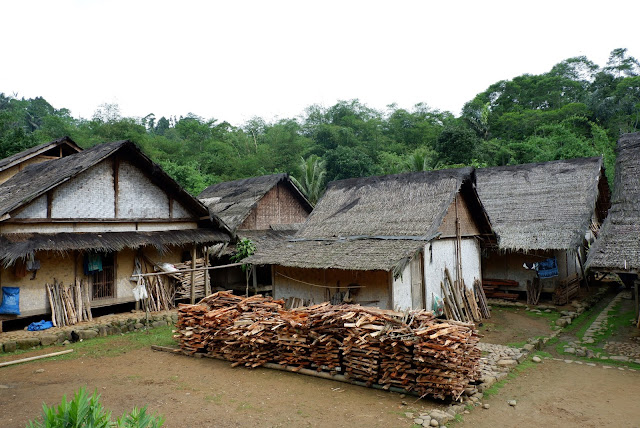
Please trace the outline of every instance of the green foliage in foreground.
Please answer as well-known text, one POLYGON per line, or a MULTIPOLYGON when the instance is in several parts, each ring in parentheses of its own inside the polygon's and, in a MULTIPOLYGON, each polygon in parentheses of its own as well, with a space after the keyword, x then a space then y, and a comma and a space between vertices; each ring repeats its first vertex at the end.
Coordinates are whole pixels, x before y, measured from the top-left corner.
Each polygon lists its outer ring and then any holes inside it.
POLYGON ((31 421, 27 424, 27 428, 139 428, 152 428, 161 427, 164 422, 164 417, 157 415, 149 415, 146 410, 146 406, 140 409, 135 408, 129 413, 125 413, 115 421, 112 421, 111 412, 105 409, 99 401, 100 397, 95 391, 90 398, 85 389, 81 388, 75 395, 72 401, 68 401, 64 395, 61 404, 56 407, 43 404, 43 421, 31 421))

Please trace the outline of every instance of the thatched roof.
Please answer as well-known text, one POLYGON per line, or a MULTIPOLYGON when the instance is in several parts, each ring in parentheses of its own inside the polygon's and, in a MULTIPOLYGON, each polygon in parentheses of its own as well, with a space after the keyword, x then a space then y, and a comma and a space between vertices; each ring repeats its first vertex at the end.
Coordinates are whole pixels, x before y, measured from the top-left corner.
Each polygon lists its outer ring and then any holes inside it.
POLYGON ((280 183, 287 185, 299 201, 310 213, 313 208, 311 204, 291 181, 288 174, 281 173, 243 179, 215 184, 206 188, 198 197, 209 209, 211 213, 218 216, 234 231, 241 225, 261 199, 272 189, 280 183))
MULTIPOLYGON (((27 204, 48 191, 77 176, 100 162, 117 153, 143 170, 153 182, 164 190, 188 209, 199 217, 208 217, 209 213, 206 207, 187 192, 174 180, 137 148, 135 144, 129 141, 117 141, 97 145, 92 148, 66 157, 28 166, 0 186, 0 216, 4 216, 27 204)), ((218 218, 213 218, 217 225, 226 230, 226 226, 222 224, 218 218)))
POLYGON ((518 251, 565 249, 576 250, 583 242, 599 199, 608 200, 608 188, 601 158, 580 158, 539 163, 478 169, 476 173, 477 179, 477 192, 485 208, 498 239, 498 245, 501 250, 518 251))
POLYGON ((69 251, 78 250, 85 250, 105 252, 122 250, 126 248, 137 248, 145 246, 152 246, 164 253, 171 246, 178 246, 190 244, 203 244, 229 241, 229 235, 219 230, 209 229, 191 229, 189 230, 174 230, 150 232, 135 231, 129 232, 81 233, 59 233, 51 234, 29 233, 12 233, 0 235, 0 262, 6 267, 11 265, 20 258, 32 255, 39 251, 49 251, 63 254, 69 251))
POLYGON ((59 156, 60 149, 64 156, 76 153, 83 150, 69 137, 63 137, 52 141, 36 146, 15 154, 4 159, 0 160, 0 171, 3 171, 39 155, 47 154, 47 152, 55 150, 55 155, 59 156))
POLYGON ((352 240, 338 240, 318 241, 314 240, 286 242, 267 250, 258 249, 255 255, 245 260, 246 262, 259 265, 272 264, 291 267, 329 269, 358 270, 379 270, 390 271, 400 265, 404 265, 403 261, 407 261, 425 245, 426 241, 409 240, 357 239, 352 240))
POLYGON ((308 219, 292 240, 269 251, 258 251, 246 261, 255 264, 270 264, 306 268, 325 268, 363 270, 390 270, 402 265, 430 240, 434 239, 450 205, 460 190, 486 221, 482 208, 473 189, 474 173, 472 168, 455 169, 350 179, 332 182, 308 219))
POLYGON ((449 207, 464 181, 473 181, 473 168, 461 168, 435 171, 410 173, 342 180, 330 183, 325 193, 296 236, 298 238, 323 238, 357 236, 430 236, 436 232, 449 207))
POLYGON ((611 210, 600 231, 600 236, 592 246, 585 266, 593 270, 624 272, 640 272, 640 133, 624 134, 618 141, 616 170, 611 210))

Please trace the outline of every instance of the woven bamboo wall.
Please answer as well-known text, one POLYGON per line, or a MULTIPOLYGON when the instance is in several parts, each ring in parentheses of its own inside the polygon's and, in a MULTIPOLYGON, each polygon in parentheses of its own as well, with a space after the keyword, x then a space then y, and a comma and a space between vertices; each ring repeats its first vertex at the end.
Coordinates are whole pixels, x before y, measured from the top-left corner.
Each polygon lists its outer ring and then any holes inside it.
POLYGON ((177 201, 173 200, 172 203, 173 214, 173 218, 180 219, 193 218, 193 216, 186 210, 182 204, 177 201))
POLYGON ((345 291, 347 286, 354 283, 365 287, 353 291, 354 303, 360 303, 366 306, 375 306, 388 310, 389 288, 389 273, 385 271, 351 271, 335 269, 305 269, 274 266, 275 271, 274 276, 275 281, 274 292, 275 298, 281 298, 296 297, 311 301, 316 304, 327 301, 327 289, 331 296, 338 291, 345 291), (317 286, 305 284, 298 281, 306 282, 317 286), (342 289, 337 288, 338 282, 342 289), (323 288, 330 285, 331 289, 323 288))
POLYGON ((138 168, 126 161, 120 162, 119 177, 119 192, 118 196, 119 212, 119 218, 169 218, 169 200, 167 194, 160 188, 151 182, 138 168))
POLYGON ((300 223, 304 222, 309 214, 305 208, 293 194, 286 184, 280 183, 268 192, 265 195, 258 203, 247 218, 238 229, 261 230, 269 229, 271 224, 283 224, 300 223))
MULTIPOLYGON (((51 207, 51 217, 56 218, 90 219, 95 218, 106 219, 115 218, 115 196, 112 159, 108 159, 91 168, 69 181, 57 187, 53 192, 51 207)), ((123 160, 119 165, 118 182, 118 219, 150 219, 169 218, 169 198, 165 191, 153 183, 136 167, 123 160)), ((13 218, 47 218, 47 196, 43 195, 33 201, 16 214, 13 218)), ((173 219, 193 219, 193 216, 180 202, 173 200, 173 219)), ((68 227, 64 230, 37 230, 43 232, 81 231, 74 228, 70 231, 68 227)), ((108 231, 133 230, 129 227, 112 226, 116 228, 108 231)), ((3 230, 1 232, 23 232, 23 230, 3 230)), ((96 228, 90 228, 92 232, 96 228)), ((193 227, 190 223, 189 228, 193 227)))
POLYGON ((98 164, 58 187, 53 192, 53 198, 51 214, 55 218, 113 218, 115 215, 113 167, 111 161, 105 161, 98 164))
POLYGON ((47 218, 47 197, 48 196, 44 195, 37 198, 18 213, 13 216, 15 218, 47 218))

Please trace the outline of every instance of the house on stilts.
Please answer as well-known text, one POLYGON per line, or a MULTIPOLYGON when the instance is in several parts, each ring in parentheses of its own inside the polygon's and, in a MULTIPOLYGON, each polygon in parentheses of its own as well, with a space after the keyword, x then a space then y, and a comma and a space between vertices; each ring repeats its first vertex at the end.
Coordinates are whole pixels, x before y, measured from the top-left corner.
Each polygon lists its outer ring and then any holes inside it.
POLYGON ((640 284, 640 133, 631 133, 622 135, 618 142, 616 168, 612 201, 608 216, 600 231, 600 235, 591 248, 586 263, 587 269, 594 272, 617 274, 628 287, 635 285, 636 317, 640 306, 638 291, 640 284))
MULTIPOLYGON (((68 155, 25 166, 0 185, 0 286, 19 289, 19 317, 49 314, 52 308, 45 284, 62 283, 70 286, 85 280, 89 300, 92 308, 136 301, 132 290, 137 283, 130 281, 137 265, 141 266, 138 273, 152 272, 156 263, 179 263, 204 246, 221 245, 230 242, 231 234, 223 223, 210 215, 206 207, 186 191, 128 140, 97 145, 87 150, 68 153, 76 146, 66 143, 55 148, 55 152, 68 155)), ((0 321, 14 318, 18 315, 0 315, 0 321)))
MULTIPOLYGON (((248 178, 215 184, 206 188, 198 197, 203 204, 207 206, 212 215, 218 216, 237 236, 237 240, 248 239, 258 248, 263 249, 271 248, 294 234, 311 213, 313 206, 292 181, 288 174, 281 173, 248 178)), ((216 270, 214 289, 227 290, 231 289, 244 293, 247 279, 245 272, 238 266, 216 270)), ((253 292, 268 293, 272 291, 272 281, 270 268, 257 268, 251 278, 251 288, 253 292)), ((230 258, 236 251, 236 246, 233 242, 212 262, 218 264, 232 264, 230 258)))
POLYGON ((476 169, 478 194, 486 210, 497 238, 497 245, 489 245, 482 260, 483 282, 488 296, 514 298, 526 293, 529 303, 537 303, 542 293, 553 293, 554 303, 563 304, 575 294, 584 275, 584 265, 589 245, 595 238, 608 210, 610 197, 602 159, 595 157, 476 169))
POLYGON ((481 276, 481 241, 492 236, 491 227, 475 190, 475 176, 473 168, 443 170, 351 179, 332 182, 308 219, 291 239, 271 248, 259 251, 245 261, 257 265, 271 265, 275 297, 285 299, 294 306, 329 301, 333 303, 350 302, 387 309, 431 308, 435 296, 442 296, 441 282, 445 281, 445 269, 454 280, 463 279, 469 289, 481 276))

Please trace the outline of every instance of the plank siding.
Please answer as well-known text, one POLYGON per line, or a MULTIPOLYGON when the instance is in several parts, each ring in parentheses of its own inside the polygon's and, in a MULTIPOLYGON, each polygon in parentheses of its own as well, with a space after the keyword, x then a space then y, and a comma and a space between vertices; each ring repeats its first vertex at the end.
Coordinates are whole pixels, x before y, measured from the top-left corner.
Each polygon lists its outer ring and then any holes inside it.
MULTIPOLYGON (((456 197, 458 205, 458 211, 460 223, 461 236, 476 236, 481 234, 479 229, 471 214, 470 210, 464 198, 458 193, 456 197)), ((449 207, 446 215, 438 231, 442 234, 441 238, 456 237, 456 217, 455 200, 449 207)))
POLYGON ((271 224, 282 224, 301 223, 305 221, 309 213, 284 183, 280 183, 266 193, 262 199, 255 206, 252 211, 239 228, 246 230, 262 230, 269 229, 271 224))

